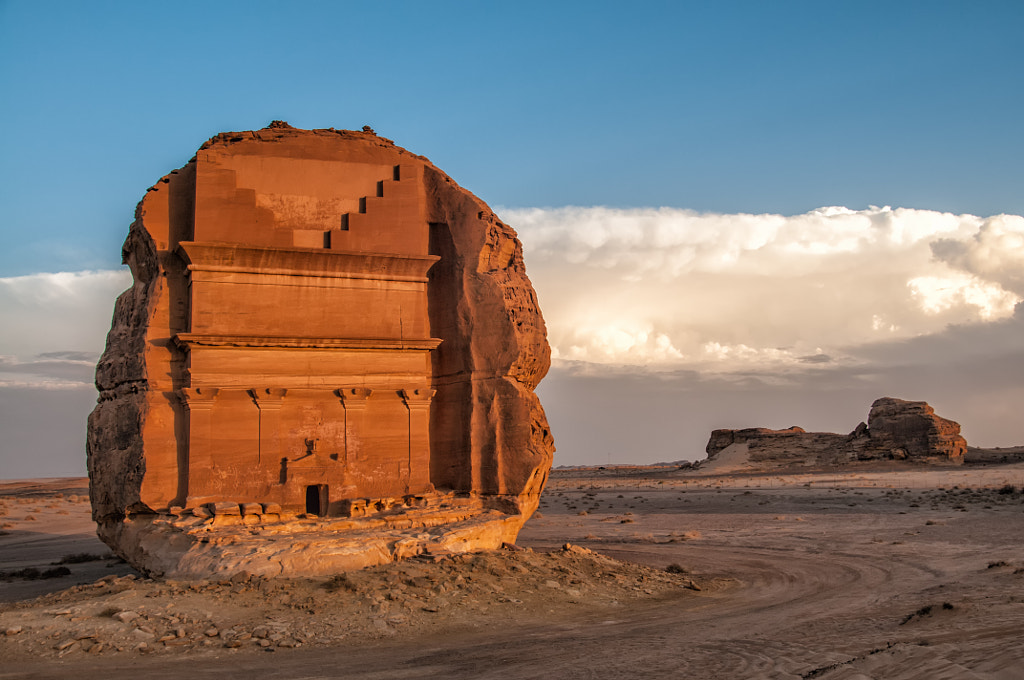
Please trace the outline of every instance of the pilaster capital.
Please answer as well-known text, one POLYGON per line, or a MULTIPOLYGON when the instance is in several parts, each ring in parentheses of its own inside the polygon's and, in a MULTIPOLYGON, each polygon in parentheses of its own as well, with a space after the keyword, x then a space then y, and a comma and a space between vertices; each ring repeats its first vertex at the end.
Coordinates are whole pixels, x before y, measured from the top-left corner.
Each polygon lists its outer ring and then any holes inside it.
POLYGON ((208 410, 212 409, 214 402, 220 391, 220 388, 200 387, 195 388, 182 388, 176 391, 177 396, 189 411, 208 410))
POLYGON ((368 397, 372 394, 373 390, 369 388, 357 387, 353 388, 342 388, 335 390, 335 394, 340 398, 346 410, 353 409, 364 409, 368 397))
POLYGON ((399 392, 405 403, 410 409, 428 407, 436 391, 432 389, 402 389, 399 392))
POLYGON ((283 404, 283 400, 287 393, 287 389, 283 388, 267 388, 254 388, 247 390, 256 403, 257 407, 261 410, 279 410, 283 404))

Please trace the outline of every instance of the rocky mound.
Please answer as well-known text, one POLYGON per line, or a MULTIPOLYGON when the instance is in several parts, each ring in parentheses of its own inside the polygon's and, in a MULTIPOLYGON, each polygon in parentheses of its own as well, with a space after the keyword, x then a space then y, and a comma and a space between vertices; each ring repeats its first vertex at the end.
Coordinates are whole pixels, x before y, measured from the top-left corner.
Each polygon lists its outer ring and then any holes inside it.
POLYGON ((867 423, 861 423, 848 435, 808 432, 799 427, 778 430, 751 428, 738 430, 722 429, 713 431, 706 448, 708 462, 714 460, 732 447, 746 447, 749 463, 755 466, 785 467, 807 465, 838 465, 855 461, 878 460, 899 460, 943 464, 962 464, 968 445, 960 433, 960 425, 953 421, 937 416, 931 406, 922 401, 909 401, 886 397, 875 401, 870 410, 867 423))
POLYGON ((504 626, 542 618, 548 622, 594 610, 621 609, 621 604, 642 599, 681 597, 702 589, 691 576, 618 561, 585 548, 567 544, 560 551, 540 552, 524 549, 437 558, 424 557, 323 579, 267 579, 242 572, 222 581, 156 581, 129 576, 111 576, 30 601, 0 606, 0 657, 14 662, 41 658, 130 657, 140 654, 181 655, 226 648, 239 651, 331 646, 432 630, 448 631, 459 626, 491 625, 499 618, 504 626))

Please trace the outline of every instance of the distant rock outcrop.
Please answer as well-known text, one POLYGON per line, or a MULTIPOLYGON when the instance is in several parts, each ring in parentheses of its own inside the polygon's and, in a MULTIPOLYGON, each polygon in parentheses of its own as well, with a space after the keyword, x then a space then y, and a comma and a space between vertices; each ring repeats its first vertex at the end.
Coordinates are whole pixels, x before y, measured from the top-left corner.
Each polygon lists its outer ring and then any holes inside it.
POLYGON ((807 465, 837 465, 855 461, 876 460, 902 460, 940 464, 962 464, 968 445, 960 433, 960 424, 935 415, 933 407, 922 401, 909 401, 886 397, 873 402, 866 424, 862 422, 849 435, 808 432, 798 426, 778 431, 760 427, 737 430, 723 429, 713 431, 707 446, 708 461, 712 461, 732 446, 746 446, 749 465, 757 467, 783 467, 807 465))

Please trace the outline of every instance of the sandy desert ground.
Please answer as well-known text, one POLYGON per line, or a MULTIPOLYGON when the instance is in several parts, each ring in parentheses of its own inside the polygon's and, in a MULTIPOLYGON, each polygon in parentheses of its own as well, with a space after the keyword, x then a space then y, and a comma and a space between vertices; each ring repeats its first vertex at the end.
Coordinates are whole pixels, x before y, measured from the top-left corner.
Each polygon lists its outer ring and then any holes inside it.
POLYGON ((520 533, 519 548, 473 556, 419 559, 324 581, 269 581, 241 576, 225 582, 181 583, 148 581, 114 559, 92 534, 83 479, 0 483, 0 570, 8 575, 0 584, 0 678, 382 678, 622 678, 626 677, 892 679, 1023 678, 1024 658, 1024 464, 937 469, 868 467, 771 475, 753 473, 734 462, 690 472, 671 467, 564 470, 553 472, 540 511, 520 533), (18 570, 63 568, 69 575, 30 579, 9 576, 18 570))

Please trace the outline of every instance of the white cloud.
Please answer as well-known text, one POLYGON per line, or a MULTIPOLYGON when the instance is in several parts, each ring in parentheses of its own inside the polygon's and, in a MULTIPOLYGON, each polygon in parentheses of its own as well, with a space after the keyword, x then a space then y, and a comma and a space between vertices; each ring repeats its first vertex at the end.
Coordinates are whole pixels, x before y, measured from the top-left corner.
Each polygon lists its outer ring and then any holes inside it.
POLYGON ((683 355, 672 344, 671 340, 666 334, 655 332, 650 325, 615 326, 606 325, 578 329, 578 336, 582 340, 577 344, 571 344, 564 352, 556 349, 555 356, 560 359, 601 363, 626 361, 630 363, 651 364, 660 364, 682 359, 683 355))
POLYGON ((0 327, 0 387, 38 387, 46 389, 67 389, 91 384, 95 363, 103 348, 106 333, 109 329, 115 300, 119 293, 131 285, 131 273, 126 270, 44 273, 15 277, 0 278, 0 317, 5 321, 0 327))
POLYGON ((942 236, 958 237, 975 233, 982 220, 974 216, 905 209, 875 208, 857 211, 841 207, 825 207, 801 215, 697 213, 686 209, 664 208, 630 209, 565 207, 548 209, 501 210, 501 214, 520 234, 531 253, 541 258, 557 256, 569 262, 610 269, 622 269, 628 275, 651 273, 662 278, 675 278, 692 272, 728 272, 742 265, 749 273, 776 275, 784 263, 790 275, 814 272, 830 266, 829 256, 924 247, 927 253, 927 240, 942 236))
MULTIPOLYGON (((791 426, 842 432, 854 427, 874 398, 887 395, 931 401, 942 415, 961 421, 970 442, 985 445, 1022 443, 1019 423, 1011 417, 1020 404, 1024 367, 1020 339, 1024 322, 1024 305, 1012 306, 1024 296, 1024 218, 1013 216, 980 217, 913 210, 824 208, 802 215, 705 215, 673 209, 565 208, 500 212, 522 235, 529 275, 538 290, 557 364, 539 389, 559 442, 559 463, 615 459, 647 462, 701 457, 708 433, 716 427, 791 426), (622 411, 617 419, 594 422, 594 412, 622 411)), ((83 422, 95 399, 91 368, 102 349, 117 294, 132 285, 129 271, 46 273, 0 280, 0 413, 5 440, 0 457, 8 466, 30 447, 65 451, 80 466, 83 422)))
POLYGON ((1015 215, 999 215, 986 219, 969 238, 942 238, 930 244, 935 257, 951 266, 1000 286, 1024 297, 1024 217, 1015 215))
POLYGON ((529 273, 537 289, 558 361, 575 360, 721 372, 751 370, 812 370, 826 362, 805 360, 810 356, 828 356, 830 362, 855 361, 845 347, 936 333, 951 324, 992 322, 1009 317, 1024 294, 1024 218, 1004 215, 986 218, 914 209, 825 207, 798 216, 700 213, 672 208, 630 209, 565 207, 498 211, 521 234, 529 273))
POLYGON ((911 279, 906 283, 926 314, 935 315, 960 306, 975 307, 981 319, 1005 318, 1012 315, 1014 307, 1021 300, 1015 294, 1004 289, 998 284, 987 282, 968 274, 954 272, 945 276, 922 276, 911 279))

